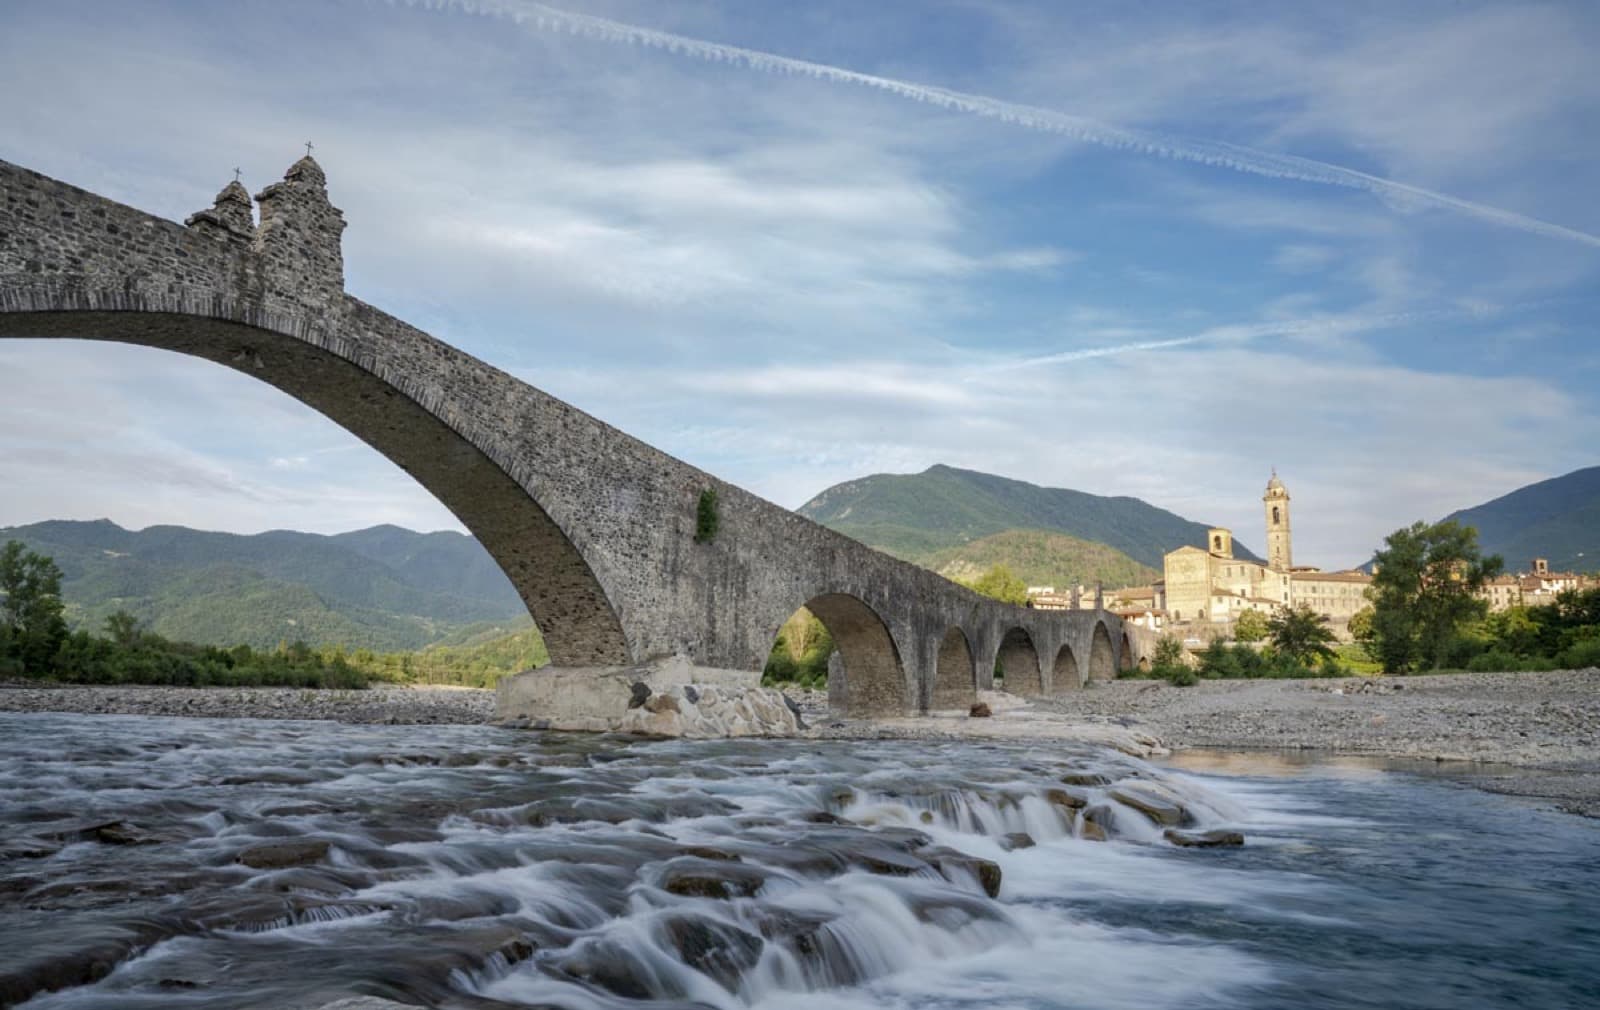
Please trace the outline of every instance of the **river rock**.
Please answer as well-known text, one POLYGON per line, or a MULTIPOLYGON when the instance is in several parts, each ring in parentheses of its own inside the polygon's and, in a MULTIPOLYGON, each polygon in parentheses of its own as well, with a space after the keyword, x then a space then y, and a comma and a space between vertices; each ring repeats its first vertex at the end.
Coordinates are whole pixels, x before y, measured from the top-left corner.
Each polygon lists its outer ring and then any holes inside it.
POLYGON ((762 938, 730 924, 712 921, 702 917, 674 915, 663 919, 658 928, 665 946, 675 951, 682 962, 711 978, 731 993, 737 993, 740 980, 759 961, 764 945, 762 938))
POLYGON ((1090 787, 1096 787, 1108 785, 1113 781, 1110 776, 1096 772, 1070 772, 1058 778, 1061 783, 1071 786, 1090 787))
POLYGON ((1113 799, 1144 814, 1158 825, 1169 826, 1179 826, 1189 822, 1191 817, 1178 796, 1170 790, 1156 783, 1141 780, 1135 781, 1125 780, 1110 790, 1108 795, 1113 799))
POLYGON ((975 718, 984 718, 992 716, 992 711, 990 707, 986 702, 979 701, 972 704, 969 710, 969 716, 975 718))
POLYGON ((1169 828, 1163 834, 1166 840, 1177 846, 1204 848, 1243 846, 1244 842, 1243 834, 1236 831, 1218 829, 1199 832, 1185 831, 1169 828))
POLYGON ((1078 837, 1085 840, 1098 841, 1107 841, 1109 834, 1102 820, 1106 812, 1101 808, 1091 808, 1085 810, 1077 822, 1078 837))
POLYGON ((1081 809, 1087 805, 1088 801, 1087 794, 1072 790, 1060 789, 1053 789, 1046 790, 1044 795, 1046 800, 1055 805, 1070 811, 1081 809))
POLYGON ((329 841, 316 839, 303 839, 272 842, 255 845, 242 850, 236 855, 236 861, 250 867, 258 869, 278 869, 306 865, 318 862, 325 858, 330 848, 329 841))
POLYGON ((964 874, 976 880, 990 899, 998 896, 1002 880, 1002 869, 993 861, 973 856, 952 849, 938 848, 925 851, 919 854, 939 871, 942 876, 954 883, 959 882, 964 874))
POLYGON ((678 896, 707 898, 723 900, 756 895, 767 879, 766 871, 737 861, 708 860, 692 857, 682 857, 669 862, 662 872, 657 884, 663 889, 678 896))
POLYGON ((1025 832, 1011 832, 1000 837, 999 844, 1003 850, 1010 851, 1035 847, 1036 843, 1032 836, 1025 832))

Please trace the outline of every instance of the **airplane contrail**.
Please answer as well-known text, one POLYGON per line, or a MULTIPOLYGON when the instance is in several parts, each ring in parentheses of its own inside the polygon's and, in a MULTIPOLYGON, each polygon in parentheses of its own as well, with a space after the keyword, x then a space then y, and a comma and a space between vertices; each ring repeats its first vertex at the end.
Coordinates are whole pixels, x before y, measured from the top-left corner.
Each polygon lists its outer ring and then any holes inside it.
POLYGON ((1075 349, 1001 362, 990 366, 986 371, 1013 371, 1125 354, 1167 349, 1205 343, 1245 342, 1271 337, 1316 334, 1341 335, 1389 329, 1421 322, 1487 316, 1502 311, 1499 306, 1482 306, 1472 309, 1446 309, 1376 315, 1336 315, 1255 323, 1222 325, 1181 337, 1075 349))
POLYGON ((631 44, 775 74, 790 74, 874 88, 908 99, 1106 147, 1264 176, 1364 191, 1391 202, 1447 210, 1525 232, 1600 248, 1600 236, 1461 198, 1322 161, 1225 142, 1118 125, 1053 110, 848 69, 690 37, 557 8, 529 0, 387 0, 391 3, 499 17, 543 31, 564 32, 614 43, 631 44))

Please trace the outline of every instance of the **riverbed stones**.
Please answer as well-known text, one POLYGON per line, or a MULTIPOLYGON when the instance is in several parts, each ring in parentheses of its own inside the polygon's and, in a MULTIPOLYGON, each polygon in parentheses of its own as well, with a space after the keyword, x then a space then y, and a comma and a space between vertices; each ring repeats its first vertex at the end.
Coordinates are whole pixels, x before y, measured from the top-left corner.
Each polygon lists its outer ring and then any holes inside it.
POLYGON ((1244 845, 1244 835, 1237 831, 1218 829, 1203 831, 1185 831, 1169 828, 1162 835, 1169 842, 1180 847, 1203 848, 1235 847, 1244 845))
POLYGON ((1145 780, 1128 781, 1124 780, 1108 791, 1108 797, 1143 814, 1158 825, 1167 826, 1182 826, 1192 819, 1178 796, 1164 786, 1145 780))
POLYGON ((1034 847, 1036 843, 1032 836, 1025 832, 1011 832, 999 837, 999 844, 1004 851, 1012 851, 1034 847))
POLYGON ((296 839, 257 844, 242 850, 236 856, 237 862, 255 869, 279 869, 306 865, 319 862, 327 856, 331 844, 325 839, 296 839))

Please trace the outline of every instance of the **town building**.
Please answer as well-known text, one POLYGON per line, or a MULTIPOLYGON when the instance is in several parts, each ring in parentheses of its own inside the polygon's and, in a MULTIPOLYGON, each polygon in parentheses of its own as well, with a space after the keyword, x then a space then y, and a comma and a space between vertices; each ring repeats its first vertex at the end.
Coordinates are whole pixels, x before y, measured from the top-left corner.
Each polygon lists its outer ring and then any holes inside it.
POLYGON ((1558 572, 1550 570, 1548 559, 1534 558, 1528 571, 1516 574, 1503 574, 1485 584, 1479 595, 1487 601, 1491 612, 1497 612, 1520 606, 1539 606, 1553 604, 1561 592, 1569 590, 1582 590, 1600 586, 1600 578, 1572 572, 1558 572))
POLYGON ((1349 619, 1366 604, 1365 592, 1371 581, 1370 575, 1359 571, 1325 572, 1315 567, 1293 565, 1291 513, 1291 495, 1274 470, 1262 496, 1268 558, 1265 564, 1234 556, 1231 530, 1219 527, 1208 530, 1206 547, 1184 546, 1164 555, 1164 579, 1153 587, 1153 604, 1162 607, 1168 626, 1183 626, 1201 639, 1225 636, 1243 612, 1254 611, 1268 615, 1283 607, 1305 606, 1326 617, 1336 634, 1346 635, 1349 619))

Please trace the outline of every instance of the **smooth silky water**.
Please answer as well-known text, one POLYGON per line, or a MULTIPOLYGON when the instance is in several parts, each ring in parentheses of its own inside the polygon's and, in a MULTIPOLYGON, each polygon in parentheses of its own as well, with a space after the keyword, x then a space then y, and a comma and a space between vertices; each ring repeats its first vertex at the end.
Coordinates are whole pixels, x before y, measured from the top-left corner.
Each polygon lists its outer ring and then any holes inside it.
POLYGON ((1347 767, 1176 769, 1082 747, 895 742, 682 742, 538 734, 492 729, 62 715, 0 716, 0 1003, 29 991, 28 1010, 258 1007, 285 1010, 365 993, 433 1007, 1292 1007, 1600 1007, 1600 824, 1424 777, 1347 767), (1163 782, 1180 795, 1196 829, 1237 828, 1248 836, 1242 849, 1177 848, 1143 815, 1110 801, 1099 778, 1163 782), (1087 804, 1114 837, 1092 842, 1055 788, 1087 804))

